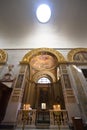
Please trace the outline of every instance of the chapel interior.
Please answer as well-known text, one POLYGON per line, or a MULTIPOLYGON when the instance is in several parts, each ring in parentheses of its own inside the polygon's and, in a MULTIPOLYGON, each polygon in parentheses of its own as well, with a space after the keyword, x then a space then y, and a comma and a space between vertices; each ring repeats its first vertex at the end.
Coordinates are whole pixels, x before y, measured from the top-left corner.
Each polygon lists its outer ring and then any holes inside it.
MULTIPOLYGON (((87 130, 87 12, 87 1, 54 0, 23 0, 10 0, 6 1, 0 1, 0 130, 5 129, 16 130, 23 129, 21 130, 32 129, 40 129, 77 130, 87 130), (50 6, 51 12, 51 17, 47 22, 43 23, 37 19, 36 12, 37 7, 41 4, 46 4, 50 6)), ((44 14, 46 14, 45 11, 44 9, 44 14)))

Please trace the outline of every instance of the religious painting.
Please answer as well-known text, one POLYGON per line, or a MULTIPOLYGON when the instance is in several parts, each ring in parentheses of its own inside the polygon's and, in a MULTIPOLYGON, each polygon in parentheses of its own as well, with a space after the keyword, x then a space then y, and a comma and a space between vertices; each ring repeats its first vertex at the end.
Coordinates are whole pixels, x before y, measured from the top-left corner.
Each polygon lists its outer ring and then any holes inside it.
POLYGON ((75 61, 81 61, 82 62, 87 61, 87 52, 78 52, 78 54, 77 52, 73 58, 75 61))

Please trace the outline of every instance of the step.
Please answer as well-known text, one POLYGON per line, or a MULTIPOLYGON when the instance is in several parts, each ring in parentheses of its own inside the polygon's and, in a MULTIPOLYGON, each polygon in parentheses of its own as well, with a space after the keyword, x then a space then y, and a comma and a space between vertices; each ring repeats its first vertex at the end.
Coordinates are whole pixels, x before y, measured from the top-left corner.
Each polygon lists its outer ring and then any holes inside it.
POLYGON ((49 125, 40 124, 42 125, 38 125, 37 124, 36 129, 49 129, 49 125))

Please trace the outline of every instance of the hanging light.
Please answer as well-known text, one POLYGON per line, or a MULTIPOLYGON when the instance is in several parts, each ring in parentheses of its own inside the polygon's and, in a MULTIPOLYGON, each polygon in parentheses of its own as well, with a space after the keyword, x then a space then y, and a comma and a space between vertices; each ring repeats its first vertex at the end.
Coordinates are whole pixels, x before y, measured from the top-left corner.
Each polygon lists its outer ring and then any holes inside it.
POLYGON ((45 4, 40 5, 37 9, 36 12, 37 19, 42 23, 44 23, 48 22, 51 16, 51 10, 49 6, 45 4))

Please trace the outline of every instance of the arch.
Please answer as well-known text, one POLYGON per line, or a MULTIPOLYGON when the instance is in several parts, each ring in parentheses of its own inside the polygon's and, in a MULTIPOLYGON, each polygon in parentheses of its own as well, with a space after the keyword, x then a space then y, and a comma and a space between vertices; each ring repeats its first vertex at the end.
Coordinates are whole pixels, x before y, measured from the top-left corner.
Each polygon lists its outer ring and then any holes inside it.
POLYGON ((1 49, 0 50, 0 64, 5 64, 7 60, 7 54, 5 50, 1 49))
POLYGON ((27 89, 29 90, 27 91, 30 95, 28 97, 29 102, 32 103, 32 106, 38 107, 39 103, 39 98, 41 93, 39 92, 44 91, 44 87, 46 86, 46 92, 49 94, 49 98, 52 99, 52 103, 51 104, 51 100, 50 102, 48 98, 47 100, 50 108, 50 105, 52 108, 52 104, 54 104, 55 101, 54 96, 55 95, 57 96, 56 90, 60 91, 59 90, 59 88, 55 86, 59 85, 58 84, 57 74, 57 70, 58 64, 67 62, 65 60, 65 59, 61 53, 53 49, 47 48, 38 48, 40 49, 35 49, 30 51, 26 54, 24 56, 21 62, 19 63, 23 65, 25 64, 29 66, 30 67, 26 69, 29 69, 29 73, 28 77, 29 81, 29 87, 27 89), (48 84, 44 84, 44 85, 37 82, 38 80, 38 79, 42 78, 43 77, 49 78, 48 79, 52 82, 48 84), (49 89, 47 86, 50 85, 49 89), (32 84, 34 83, 35 85, 32 84), (33 94, 33 99, 32 97, 33 94), (41 86, 43 87, 40 87, 41 86), (34 89, 35 88, 37 89, 34 89))
POLYGON ((56 82, 56 78, 55 78, 54 74, 49 71, 40 71, 42 72, 38 72, 32 77, 32 81, 37 82, 37 80, 41 78, 41 77, 45 77, 49 78, 52 82, 56 82))
MULTIPOLYGON (((79 62, 77 61, 75 60, 74 57, 76 54, 82 52, 80 53, 86 52, 87 54, 87 48, 77 48, 75 49, 71 49, 73 50, 69 51, 68 56, 67 54, 68 61, 75 62, 73 61, 79 62)), ((80 62, 82 61, 78 61, 80 62)), ((86 60, 86 62, 87 62, 87 61, 86 60)))
POLYGON ((38 48, 40 49, 35 49, 31 51, 30 51, 26 54, 25 55, 20 63, 24 63, 29 64, 30 60, 35 56, 39 54, 45 53, 49 53, 55 56, 56 57, 58 62, 65 62, 65 58, 63 56, 60 52, 50 48, 38 48))
POLYGON ((46 84, 47 83, 51 83, 50 79, 49 78, 44 76, 44 77, 39 78, 37 82, 38 83, 42 83, 46 84))

